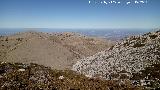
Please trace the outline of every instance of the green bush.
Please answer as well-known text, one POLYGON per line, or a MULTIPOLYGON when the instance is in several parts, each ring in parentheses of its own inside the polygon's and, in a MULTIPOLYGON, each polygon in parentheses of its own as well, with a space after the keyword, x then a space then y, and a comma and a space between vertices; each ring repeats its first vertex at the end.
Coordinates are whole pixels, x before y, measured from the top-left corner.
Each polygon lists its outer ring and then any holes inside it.
POLYGON ((150 35, 148 36, 152 39, 154 39, 159 36, 156 35, 150 35))
POLYGON ((142 47, 146 45, 141 43, 137 43, 133 45, 134 48, 138 47, 142 47))

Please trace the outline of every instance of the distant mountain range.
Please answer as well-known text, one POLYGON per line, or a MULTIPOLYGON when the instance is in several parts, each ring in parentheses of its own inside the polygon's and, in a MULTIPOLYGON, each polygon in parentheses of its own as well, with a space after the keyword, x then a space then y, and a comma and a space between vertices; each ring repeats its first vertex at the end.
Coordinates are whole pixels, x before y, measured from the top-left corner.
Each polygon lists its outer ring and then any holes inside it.
POLYGON ((98 37, 106 38, 110 40, 120 40, 124 38, 132 35, 136 35, 143 34, 147 32, 154 31, 151 29, 52 29, 42 28, 30 29, 32 28, 28 29, 17 28, 3 29, 1 27, 0 31, 0 35, 8 35, 13 34, 18 32, 22 32, 30 30, 33 31, 38 31, 51 33, 56 32, 75 32, 80 33, 84 35, 98 37))

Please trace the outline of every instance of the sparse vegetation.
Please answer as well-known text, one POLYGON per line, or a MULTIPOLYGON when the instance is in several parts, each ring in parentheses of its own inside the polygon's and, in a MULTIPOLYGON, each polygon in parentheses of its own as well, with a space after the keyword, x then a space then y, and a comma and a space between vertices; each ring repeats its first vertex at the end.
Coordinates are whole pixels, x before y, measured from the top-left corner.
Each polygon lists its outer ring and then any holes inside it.
POLYGON ((62 70, 52 70, 48 67, 44 67, 44 66, 31 63, 31 64, 12 63, 10 63, 0 62, 1 63, 0 66, 0 89, 5 89, 9 90, 18 89, 43 89, 62 90, 90 90, 88 89, 95 90, 107 90, 111 89, 115 90, 120 89, 131 89, 136 90, 140 88, 136 87, 135 87, 129 84, 128 85, 126 84, 119 85, 115 79, 115 81, 113 80, 107 81, 109 80, 102 80, 97 78, 97 79, 92 78, 88 78, 83 75, 79 75, 76 73, 72 71, 68 70, 60 71, 62 70), (63 77, 64 78, 59 78, 59 77, 63 77))
POLYGON ((154 35, 150 35, 148 36, 152 39, 154 39, 159 36, 157 35, 152 34, 154 35))
POLYGON ((16 40, 18 41, 22 41, 24 39, 22 38, 17 38, 16 40))
POLYGON ((7 41, 8 41, 8 37, 4 40, 7 41))
POLYGON ((142 47, 146 45, 141 43, 136 43, 132 46, 135 48, 138 47, 142 47))
POLYGON ((141 83, 140 80, 144 80, 143 84, 144 82, 146 87, 144 88, 147 88, 158 89, 156 90, 160 89, 160 64, 154 64, 150 66, 145 68, 145 69, 140 71, 140 73, 133 73, 133 78, 132 76, 131 80, 135 80, 139 83, 141 83))

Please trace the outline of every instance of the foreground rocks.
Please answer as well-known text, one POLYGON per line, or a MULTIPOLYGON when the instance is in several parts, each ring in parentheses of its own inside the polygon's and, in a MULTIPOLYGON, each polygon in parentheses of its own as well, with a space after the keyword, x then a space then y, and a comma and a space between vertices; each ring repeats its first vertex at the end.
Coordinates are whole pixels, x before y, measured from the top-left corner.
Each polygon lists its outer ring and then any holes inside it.
POLYGON ((74 65, 73 66, 72 70, 83 74, 89 77, 98 77, 109 80, 121 80, 130 79, 135 85, 144 86, 151 89, 160 88, 160 80, 159 76, 160 76, 159 72, 160 68, 159 69, 160 61, 160 30, 156 32, 151 32, 143 35, 137 36, 132 36, 124 40, 120 43, 117 43, 116 45, 105 51, 100 52, 94 55, 80 60, 74 65), (156 86, 154 86, 155 84, 156 82, 156 86), (150 84, 152 83, 153 85, 150 84))
POLYGON ((0 90, 23 90, 45 90, 87 90, 115 90, 130 89, 134 90, 141 89, 141 87, 138 87, 131 85, 130 81, 127 81, 127 80, 123 83, 118 82, 120 81, 112 80, 105 80, 90 78, 88 78, 83 75, 79 75, 76 73, 72 71, 67 70, 63 71, 59 70, 53 70, 48 67, 45 67, 41 65, 34 64, 30 64, 12 63, 0 62, 0 90))

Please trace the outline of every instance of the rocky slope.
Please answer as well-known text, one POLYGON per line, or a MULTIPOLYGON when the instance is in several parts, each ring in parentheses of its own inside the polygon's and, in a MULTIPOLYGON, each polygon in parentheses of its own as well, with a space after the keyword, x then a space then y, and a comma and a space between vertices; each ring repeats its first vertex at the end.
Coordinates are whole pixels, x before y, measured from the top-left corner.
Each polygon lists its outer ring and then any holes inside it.
POLYGON ((79 34, 70 32, 58 33, 47 33, 35 32, 31 31, 33 32, 26 32, 18 33, 13 35, 7 36, 1 36, 0 39, 0 61, 16 62, 21 63, 35 63, 51 67, 55 69, 64 69, 71 68, 72 64, 73 63, 77 61, 77 59, 92 55, 100 51, 105 49, 111 45, 113 44, 109 41, 104 40, 99 38, 89 37, 84 36, 79 34))
POLYGON ((136 87, 132 85, 131 85, 130 81, 127 81, 124 83, 119 84, 116 80, 110 80, 110 81, 98 79, 88 78, 83 75, 79 75, 76 73, 72 71, 68 70, 54 70, 48 67, 31 63, 32 64, 13 63, 0 62, 0 90, 125 90, 123 89, 130 90, 138 90, 142 88, 140 87, 136 87))
POLYGON ((159 73, 160 69, 158 68, 160 64, 160 30, 156 32, 152 32, 142 35, 136 36, 132 36, 124 40, 120 43, 118 43, 114 46, 105 51, 100 52, 94 55, 80 60, 74 65, 73 66, 72 70, 76 71, 80 73, 84 74, 89 77, 98 77, 103 78, 109 80, 120 80, 129 79, 133 81, 134 84, 136 81, 136 85, 145 85, 151 88, 158 88, 160 87, 159 78, 160 80, 159 73), (157 72, 158 75, 155 75, 155 72, 157 72), (154 85, 158 85, 156 87, 152 86, 154 85), (148 71, 149 69, 149 73, 148 71), (153 80, 153 84, 152 82, 153 80))

